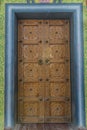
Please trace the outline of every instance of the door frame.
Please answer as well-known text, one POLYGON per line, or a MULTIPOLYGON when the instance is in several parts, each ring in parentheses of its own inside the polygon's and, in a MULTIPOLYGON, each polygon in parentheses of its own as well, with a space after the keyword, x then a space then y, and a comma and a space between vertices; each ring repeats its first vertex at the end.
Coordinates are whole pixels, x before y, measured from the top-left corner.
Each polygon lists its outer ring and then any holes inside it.
POLYGON ((72 92, 71 90, 72 100, 72 121, 71 125, 75 127, 76 128, 85 127, 85 104, 84 85, 84 58, 83 31, 83 7, 81 3, 79 4, 75 4, 77 3, 73 4, 6 4, 6 13, 5 11, 6 16, 6 20, 5 26, 6 24, 6 30, 5 35, 6 33, 5 46, 5 126, 4 126, 6 130, 8 129, 10 130, 10 128, 13 129, 17 122, 17 75, 17 43, 18 45, 17 38, 17 32, 18 34, 17 27, 18 27, 17 20, 20 19, 69 19, 70 21, 70 35, 71 33, 70 42, 70 60, 71 74, 70 72, 71 80, 71 86, 72 92))

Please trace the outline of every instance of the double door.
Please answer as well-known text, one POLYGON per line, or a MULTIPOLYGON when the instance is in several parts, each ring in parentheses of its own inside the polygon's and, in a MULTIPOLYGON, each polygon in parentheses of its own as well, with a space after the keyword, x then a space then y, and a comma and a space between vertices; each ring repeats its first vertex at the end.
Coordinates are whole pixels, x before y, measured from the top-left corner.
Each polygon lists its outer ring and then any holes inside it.
POLYGON ((69 123, 71 120, 71 102, 70 83, 70 38, 69 34, 70 34, 69 20, 19 20, 18 23, 18 121, 22 123, 69 123))

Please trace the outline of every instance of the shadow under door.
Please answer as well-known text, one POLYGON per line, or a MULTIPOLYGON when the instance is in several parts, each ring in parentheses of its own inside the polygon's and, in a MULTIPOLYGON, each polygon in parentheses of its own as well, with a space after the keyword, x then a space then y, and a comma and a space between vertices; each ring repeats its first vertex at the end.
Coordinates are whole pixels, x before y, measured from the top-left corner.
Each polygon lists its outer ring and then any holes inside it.
POLYGON ((21 123, 67 123, 71 122, 71 101, 70 74, 70 25, 69 20, 64 20, 58 19, 60 20, 19 20, 18 23, 18 121, 21 123))

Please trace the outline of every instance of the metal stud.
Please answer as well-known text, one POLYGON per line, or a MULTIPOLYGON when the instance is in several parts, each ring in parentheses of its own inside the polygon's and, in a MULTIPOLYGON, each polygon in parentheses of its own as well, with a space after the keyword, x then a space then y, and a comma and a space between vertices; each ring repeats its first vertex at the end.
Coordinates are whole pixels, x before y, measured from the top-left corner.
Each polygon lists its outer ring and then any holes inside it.
POLYGON ((19 62, 22 62, 22 59, 20 59, 19 62))
POLYGON ((40 78, 39 81, 42 81, 44 79, 40 78))
POLYGON ((39 42, 42 43, 41 39, 39 42))
POLYGON ((19 79, 19 82, 22 82, 22 79, 19 79))
POLYGON ((58 69, 55 70, 58 71, 58 69))
POLYGON ((48 43, 48 41, 45 41, 45 43, 48 43))
POLYGON ((46 80, 47 81, 49 81, 48 77, 46 80))
POLYGON ((41 22, 40 20, 39 24, 43 23, 41 22))
POLYGON ((56 90, 58 91, 60 89, 57 88, 56 90))
POLYGON ((49 101, 49 98, 44 99, 47 101, 49 101))
POLYGON ((28 109, 31 111, 32 111, 32 108, 28 109))
POLYGON ((39 98, 40 101, 43 101, 43 98, 39 98))
POLYGON ((32 91, 32 88, 30 88, 30 91, 32 91))
POLYGON ((19 43, 22 43, 22 40, 20 40, 19 43))
POLYGON ((30 50, 30 54, 32 51, 33 50, 30 50))
POLYGON ((45 22, 45 24, 48 24, 48 22, 45 22))
POLYGON ((70 60, 66 59, 66 63, 67 62, 70 60))
POLYGON ((67 77, 66 81, 68 82, 69 80, 67 77))
POLYGON ((68 40, 66 40, 66 43, 68 43, 68 40))
POLYGON ((55 109, 58 110, 59 110, 59 108, 55 109))

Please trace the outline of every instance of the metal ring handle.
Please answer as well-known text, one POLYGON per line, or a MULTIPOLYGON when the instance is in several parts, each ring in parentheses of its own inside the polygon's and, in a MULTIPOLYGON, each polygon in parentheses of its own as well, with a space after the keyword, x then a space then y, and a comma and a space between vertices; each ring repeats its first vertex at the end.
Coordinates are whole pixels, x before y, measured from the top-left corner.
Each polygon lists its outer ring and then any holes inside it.
POLYGON ((50 64, 50 60, 48 59, 46 59, 45 62, 46 64, 50 64))
POLYGON ((39 65, 42 65, 43 64, 43 60, 41 59, 39 59, 38 62, 39 65))

